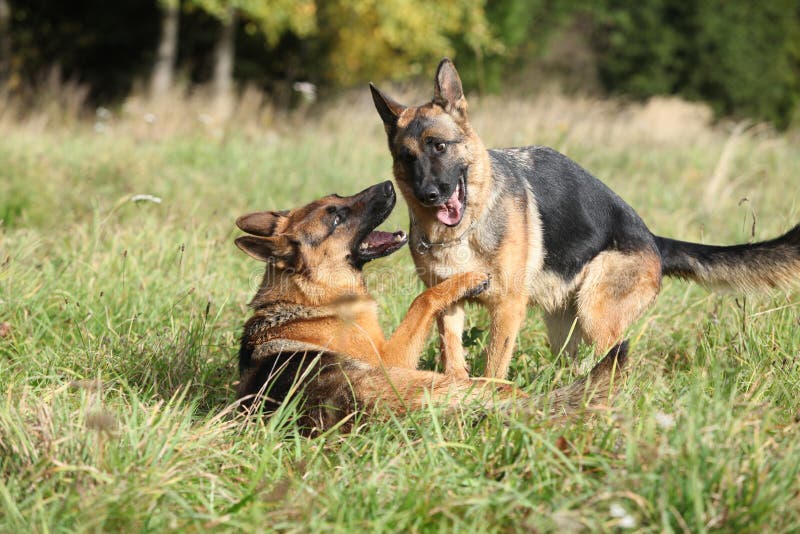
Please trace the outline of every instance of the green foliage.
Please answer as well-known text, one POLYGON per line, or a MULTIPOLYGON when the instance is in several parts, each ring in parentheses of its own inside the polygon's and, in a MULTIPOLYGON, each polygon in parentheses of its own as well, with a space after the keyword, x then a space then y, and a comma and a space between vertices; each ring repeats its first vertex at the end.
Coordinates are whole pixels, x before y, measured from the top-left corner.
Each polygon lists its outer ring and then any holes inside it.
POLYGON ((598 25, 595 32, 595 46, 599 53, 598 67, 603 84, 610 91, 644 97, 659 94, 677 94, 709 102, 718 114, 745 116, 771 121, 780 127, 788 126, 800 95, 800 8, 795 1, 752 2, 745 0, 690 1, 678 0, 649 0, 633 3, 611 0, 593 10, 598 25))
POLYGON ((456 37, 457 60, 460 75, 467 86, 477 88, 481 93, 506 91, 515 89, 505 84, 506 78, 518 68, 536 62, 546 50, 548 42, 562 30, 564 24, 574 11, 571 0, 499 0, 488 3, 485 10, 488 23, 493 39, 491 46, 478 46, 467 37, 456 37))
POLYGON ((708 100, 720 114, 736 114, 769 120, 780 126, 786 126, 800 98, 800 4, 793 0, 778 0, 767 2, 752 2, 738 1, 698 2, 697 65, 689 79, 687 95, 708 100))
POLYGON ((402 79, 429 72, 439 59, 455 52, 454 36, 458 35, 474 48, 492 47, 495 42, 484 12, 484 0, 445 0, 434 2, 423 0, 334 0, 320 3, 320 36, 327 49, 324 76, 337 84, 351 85, 367 79, 402 79))
POLYGON ((196 6, 218 19, 223 20, 230 16, 231 10, 235 10, 246 19, 246 29, 250 32, 259 32, 264 36, 269 47, 274 47, 284 33, 290 32, 300 37, 304 37, 313 34, 316 30, 316 6, 314 0, 185 0, 196 6))
POLYGON ((234 8, 244 20, 244 29, 250 34, 259 34, 265 38, 267 47, 275 49, 284 33, 303 39, 316 54, 306 69, 307 74, 335 85, 353 85, 367 78, 384 79, 404 79, 421 73, 444 55, 454 55, 454 36, 470 45, 471 49, 481 49, 493 46, 494 42, 484 11, 485 0, 447 0, 436 2, 413 0, 284 0, 265 2, 258 0, 189 0, 190 4, 198 7, 218 19, 226 18, 234 8))

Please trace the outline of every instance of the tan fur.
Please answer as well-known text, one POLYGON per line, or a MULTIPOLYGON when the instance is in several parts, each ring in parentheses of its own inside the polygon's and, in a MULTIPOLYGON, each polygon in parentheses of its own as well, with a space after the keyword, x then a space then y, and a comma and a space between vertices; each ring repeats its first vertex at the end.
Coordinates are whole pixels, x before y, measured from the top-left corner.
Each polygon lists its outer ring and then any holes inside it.
POLYGON ((463 352, 461 334, 464 328, 465 311, 463 303, 456 303, 437 317, 437 325, 440 337, 440 357, 442 364, 443 372, 447 375, 462 379, 470 378, 463 352))
POLYGON ((695 274, 687 276, 697 282, 708 287, 734 287, 744 292, 754 292, 774 288, 796 286, 800 280, 800 260, 796 259, 796 252, 785 246, 771 252, 771 257, 745 264, 720 264, 709 267, 694 260, 695 274))
POLYGON ((629 254, 611 251, 607 251, 600 254, 586 266, 583 281, 577 294, 577 311, 581 333, 601 351, 607 350, 622 339, 625 328, 641 316, 656 298, 661 286, 661 262, 654 252, 641 252, 629 254))
POLYGON ((367 364, 377 366, 414 368, 426 341, 430 326, 436 316, 459 297, 487 280, 486 275, 475 273, 463 273, 427 290, 413 301, 405 317, 391 338, 385 340, 377 314, 377 305, 361 286, 345 299, 340 295, 336 298, 342 302, 326 303, 326 299, 319 296, 326 286, 316 287, 312 291, 314 298, 306 298, 304 292, 310 284, 306 279, 280 295, 276 300, 296 302, 318 306, 327 305, 330 310, 330 316, 300 320, 274 329, 271 338, 293 339, 328 348, 333 352, 347 354, 367 364))
MULTIPOLYGON (((489 153, 469 123, 467 104, 456 68, 447 57, 440 62, 434 81, 433 100, 418 107, 401 105, 371 85, 372 98, 383 121, 393 159, 394 177, 409 207, 411 218, 410 242, 412 257, 423 280, 429 287, 459 273, 475 271, 491 273, 493 286, 475 299, 487 307, 491 318, 491 336, 487 352, 486 377, 505 378, 527 304, 542 306, 552 349, 575 354, 582 340, 603 351, 622 338, 627 328, 643 314, 659 293, 661 276, 684 277, 708 286, 732 287, 746 291, 792 286, 800 282, 800 225, 774 240, 734 246, 706 246, 652 235, 641 220, 615 214, 617 224, 629 224, 634 239, 610 239, 608 243, 585 241, 595 252, 595 258, 585 253, 573 258, 546 258, 542 218, 534 189, 547 193, 553 169, 535 169, 540 164, 547 166, 548 159, 535 160, 533 147, 501 149, 491 155, 499 159, 492 169, 489 153), (457 206, 441 196, 456 193, 467 195, 460 222, 449 219, 457 206), (441 148, 432 150, 426 140, 435 140, 441 148), (576 275, 577 265, 562 267, 570 261, 583 265, 576 275), (552 270, 545 269, 545 263, 562 266, 552 270), (447 211, 448 220, 436 218, 447 211)), ((438 321, 445 373, 462 379, 469 375, 461 341, 465 309, 459 304, 450 308, 438 321)), ((557 219, 567 216, 560 205, 562 192, 555 192, 556 198, 538 198, 557 222, 551 230, 554 237, 579 227, 557 219)), ((585 190, 573 199, 581 207, 595 200, 585 190)), ((602 201, 607 209, 616 203, 609 197, 602 201)), ((556 243, 549 253, 558 254, 561 249, 556 243)), ((564 178, 573 177, 573 171, 565 171, 564 178)), ((581 224, 594 224, 588 217, 581 224)))
MULTIPOLYGON (((376 304, 366 290, 360 270, 349 266, 344 251, 354 237, 353 232, 329 232, 324 229, 325 206, 343 201, 351 207, 351 217, 359 217, 357 196, 346 199, 327 198, 304 208, 281 215, 277 225, 274 217, 247 216, 239 225, 264 239, 271 239, 266 230, 280 228, 281 234, 293 236, 295 252, 276 273, 270 249, 262 249, 263 242, 239 238, 236 243, 251 255, 272 262, 252 303, 255 311, 245 327, 242 347, 252 349, 247 357, 241 356, 241 382, 238 395, 244 404, 251 404, 258 396, 270 397, 270 382, 292 358, 301 357, 303 372, 295 376, 291 394, 303 394, 308 405, 303 408, 304 425, 320 431, 347 419, 354 412, 379 413, 386 410, 399 414, 431 404, 455 407, 466 401, 487 405, 498 400, 527 410, 574 411, 586 399, 607 397, 608 373, 625 360, 625 350, 610 352, 597 372, 545 398, 528 399, 525 394, 506 384, 460 376, 453 370, 447 374, 415 370, 434 319, 447 309, 463 309, 460 300, 484 289, 489 278, 487 274, 476 272, 455 273, 426 290, 413 301, 405 317, 390 338, 386 339, 379 325, 376 304), (587 380, 600 386, 600 392, 587 389, 587 380), (321 278, 319 272, 328 273, 332 280, 321 278)), ((512 323, 512 318, 502 316, 493 321, 501 328, 512 323)), ((484 293, 499 295, 492 284, 484 293)), ((524 316, 525 304, 523 300, 518 308, 524 316)))
MULTIPOLYGON (((440 64, 432 102, 416 107, 395 106, 396 124, 392 126, 384 119, 387 134, 402 140, 403 146, 414 154, 420 154, 426 136, 462 140, 450 146, 451 158, 469 166, 468 193, 463 219, 456 227, 449 227, 438 222, 434 211, 417 201, 402 162, 395 156, 393 168, 397 184, 408 204, 411 215, 410 247, 417 270, 425 283, 431 286, 459 273, 477 271, 492 274, 492 287, 474 299, 488 308, 491 324, 485 377, 505 378, 528 304, 537 304, 543 307, 553 350, 559 350, 573 331, 565 350, 574 355, 582 338, 604 350, 619 340, 627 327, 640 316, 658 292, 660 285, 660 268, 657 257, 636 253, 634 258, 601 255, 570 281, 544 270, 545 256, 542 223, 533 192, 526 188, 524 196, 503 194, 493 176, 488 151, 469 123, 466 104, 455 68, 446 59, 440 64), (419 135, 403 135, 417 117, 425 117, 431 124, 419 135), (503 213, 506 226, 499 246, 492 242, 497 233, 491 223, 503 213), (424 247, 425 241, 454 244, 443 247, 424 247), (630 267, 642 272, 633 276, 625 270, 630 267), (644 267, 637 264, 640 260, 646 263, 644 267)), ((464 319, 463 305, 457 304, 436 321, 440 330, 441 356, 445 373, 461 379, 469 376, 461 341, 464 319)), ((529 154, 511 149, 505 152, 523 167, 535 165, 529 154)), ((393 101, 373 88, 373 96, 380 112, 380 102, 393 101)))
MULTIPOLYGON (((469 193, 464 219, 457 229, 447 228, 438 222, 429 210, 416 203, 406 181, 398 178, 399 189, 403 192, 418 228, 430 241, 446 241, 454 239, 475 221, 476 229, 459 245, 443 248, 431 248, 421 254, 417 228, 412 227, 410 234, 412 255, 420 275, 429 286, 460 272, 479 271, 491 273, 493 285, 475 299, 489 308, 491 320, 491 339, 487 357, 486 377, 505 378, 516 340, 516 336, 524 319, 526 307, 531 300, 542 300, 547 309, 556 309, 564 303, 572 289, 560 279, 542 274, 543 256, 541 224, 532 194, 524 205, 513 198, 504 197, 491 190, 492 179, 487 153, 480 140, 471 129, 465 129, 471 155, 469 193), (506 236, 499 250, 489 250, 481 220, 500 210, 509 215, 506 236), (482 153, 482 158, 474 157, 482 153)), ((441 354, 445 372, 461 378, 469 376, 461 342, 464 318, 463 306, 457 305, 438 321, 442 349, 441 354)), ((453 120, 439 109, 439 115, 428 109, 427 115, 448 117, 444 121, 453 120)), ((395 164, 395 173, 402 173, 402 167, 395 164)), ((416 108, 409 108, 404 115, 416 108)))

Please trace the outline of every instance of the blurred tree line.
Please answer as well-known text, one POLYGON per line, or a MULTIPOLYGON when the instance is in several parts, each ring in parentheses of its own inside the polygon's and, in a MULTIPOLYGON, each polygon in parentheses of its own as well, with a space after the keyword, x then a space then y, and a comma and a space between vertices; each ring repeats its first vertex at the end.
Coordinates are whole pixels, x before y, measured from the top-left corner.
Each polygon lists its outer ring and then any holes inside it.
POLYGON ((577 0, 233 0, 0 0, 0 85, 19 94, 34 89, 56 65, 62 77, 88 85, 94 102, 109 102, 123 97, 136 88, 157 95, 176 85, 210 84, 217 95, 231 94, 237 83, 255 83, 284 105, 290 101, 295 82, 310 82, 325 91, 373 80, 428 78, 440 56, 454 56, 466 84, 483 92, 523 90, 539 77, 559 78, 568 89, 595 90, 640 98, 669 93, 708 102, 719 115, 748 116, 784 127, 792 121, 800 95, 800 2, 793 0, 657 0, 581 2, 577 0))

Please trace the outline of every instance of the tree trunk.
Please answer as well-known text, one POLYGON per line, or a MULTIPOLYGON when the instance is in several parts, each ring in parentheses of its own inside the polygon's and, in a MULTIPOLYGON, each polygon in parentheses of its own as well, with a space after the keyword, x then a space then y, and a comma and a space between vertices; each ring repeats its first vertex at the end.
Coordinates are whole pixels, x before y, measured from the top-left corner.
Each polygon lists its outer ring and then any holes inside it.
POLYGON ((213 89, 215 98, 219 101, 228 101, 232 95, 233 85, 233 70, 235 54, 235 41, 236 27, 238 19, 238 14, 235 8, 229 8, 227 16, 221 20, 222 27, 220 33, 215 49, 214 55, 215 59, 213 83, 213 89))
POLYGON ((0 90, 6 84, 11 74, 11 51, 12 47, 10 31, 11 27, 11 9, 7 0, 0 0, 0 90))
POLYGON ((161 35, 151 79, 150 93, 151 97, 157 97, 168 91, 173 85, 175 67, 177 56, 180 10, 180 0, 160 1, 162 9, 161 35))

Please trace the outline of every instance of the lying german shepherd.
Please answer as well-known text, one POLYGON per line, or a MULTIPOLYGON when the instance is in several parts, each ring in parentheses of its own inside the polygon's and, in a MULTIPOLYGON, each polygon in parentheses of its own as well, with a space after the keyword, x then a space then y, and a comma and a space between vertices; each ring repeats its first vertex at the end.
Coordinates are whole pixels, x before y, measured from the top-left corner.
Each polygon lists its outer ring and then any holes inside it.
MULTIPOLYGON (((551 347, 558 351, 564 344, 573 355, 582 339, 604 351, 621 339, 628 326, 642 315, 659 293, 663 276, 677 276, 712 286, 728 286, 748 290, 787 285, 800 279, 800 225, 772 241, 726 247, 687 243, 653 235, 634 210, 609 188, 565 156, 552 149, 540 146, 487 150, 470 125, 461 82, 452 61, 443 58, 437 70, 433 101, 417 107, 405 107, 370 85, 375 105, 386 129, 396 181, 411 210, 410 244, 412 255, 425 284, 432 286, 460 272, 489 272, 492 276, 492 286, 476 298, 490 310, 491 332, 485 377, 505 377, 527 305, 537 303, 543 308, 551 347)), ((463 304, 457 302, 438 319, 445 373, 463 378, 468 376, 461 340, 464 320, 463 304)))
POLYGON ((615 348, 591 372, 588 378, 556 391, 546 399, 532 399, 508 385, 415 370, 435 315, 462 299, 476 296, 490 286, 486 274, 466 273, 455 275, 419 295, 390 339, 385 339, 378 322, 377 305, 366 289, 361 269, 368 261, 391 254, 407 243, 406 233, 373 231, 391 213, 397 199, 391 182, 381 183, 350 197, 329 196, 291 211, 253 213, 239 218, 236 224, 249 235, 236 238, 236 244, 249 255, 268 264, 261 286, 251 303, 254 313, 245 326, 241 341, 239 398, 244 406, 252 406, 256 400, 262 400, 270 412, 292 395, 301 397, 302 426, 311 431, 323 430, 343 421, 346 425, 355 412, 373 413, 382 408, 398 413, 420 408, 428 402, 453 406, 465 401, 488 402, 494 400, 516 406, 548 406, 551 410, 572 411, 590 394, 595 402, 607 396, 613 370, 625 362, 627 351, 625 343, 615 348))

